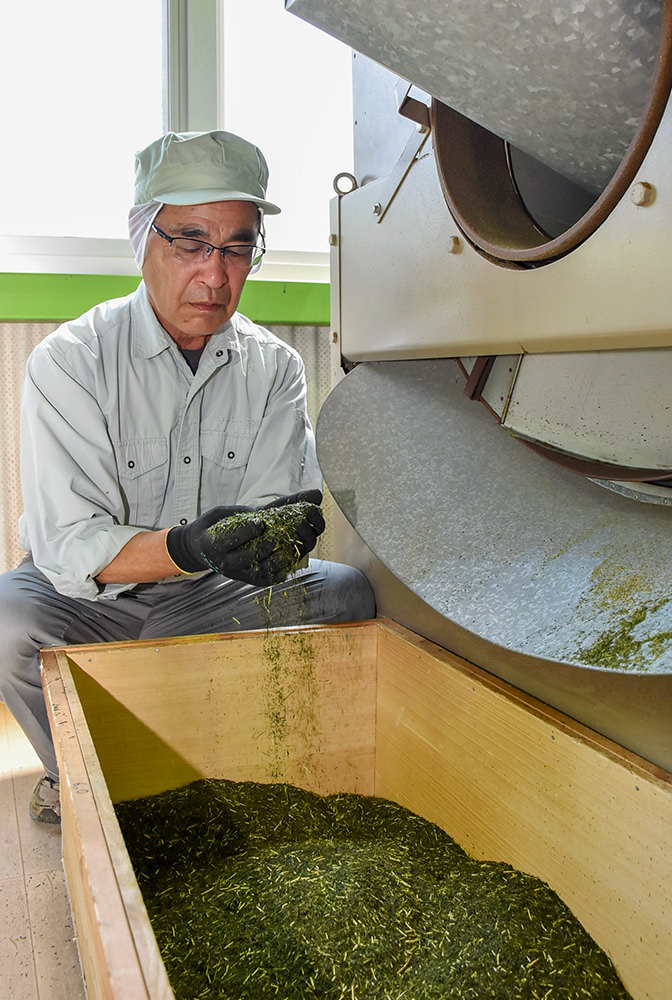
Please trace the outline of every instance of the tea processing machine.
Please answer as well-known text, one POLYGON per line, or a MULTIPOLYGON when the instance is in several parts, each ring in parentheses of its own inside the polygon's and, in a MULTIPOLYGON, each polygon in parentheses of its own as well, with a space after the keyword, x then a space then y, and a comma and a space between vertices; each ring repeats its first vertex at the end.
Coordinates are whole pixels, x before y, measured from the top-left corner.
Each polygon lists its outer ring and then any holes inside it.
POLYGON ((400 0, 286 0, 286 9, 353 48, 355 172, 337 176, 332 211, 332 326, 338 378, 317 419, 318 454, 327 486, 337 505, 339 557, 359 565, 374 583, 380 613, 395 619, 663 767, 672 768, 672 108, 672 0, 588 0, 560 5, 549 0, 429 0, 411 5, 400 0))

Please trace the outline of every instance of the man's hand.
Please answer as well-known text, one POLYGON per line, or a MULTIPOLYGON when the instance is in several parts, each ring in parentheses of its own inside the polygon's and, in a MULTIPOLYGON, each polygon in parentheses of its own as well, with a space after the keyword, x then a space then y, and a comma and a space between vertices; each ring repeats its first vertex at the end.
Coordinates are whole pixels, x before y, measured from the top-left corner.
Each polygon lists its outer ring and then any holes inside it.
POLYGON ((190 573, 209 568, 220 574, 258 586, 267 586, 285 579, 298 565, 306 554, 314 548, 318 537, 324 529, 325 523, 318 505, 322 498, 321 492, 314 490, 279 498, 255 512, 249 508, 215 507, 188 525, 171 528, 166 537, 166 548, 171 559, 182 572, 190 573))

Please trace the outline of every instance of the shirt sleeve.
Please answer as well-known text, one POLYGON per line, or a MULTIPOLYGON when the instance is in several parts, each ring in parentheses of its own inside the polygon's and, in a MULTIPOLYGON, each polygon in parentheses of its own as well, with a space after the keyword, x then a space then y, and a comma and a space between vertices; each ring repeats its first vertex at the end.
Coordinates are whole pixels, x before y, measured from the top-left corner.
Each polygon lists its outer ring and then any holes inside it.
POLYGON ((254 442, 240 491, 238 503, 256 507, 282 496, 309 489, 322 489, 322 478, 317 461, 314 434, 307 412, 305 367, 299 354, 283 346, 276 356, 277 367, 275 376, 267 398, 262 421, 254 442))
POLYGON ((51 581, 58 591, 71 597, 95 600, 100 595, 95 577, 142 528, 123 524, 123 499, 120 489, 115 456, 104 416, 93 393, 65 362, 63 354, 44 342, 32 354, 27 364, 21 409, 21 473, 24 509, 20 524, 21 545, 32 553, 35 564, 51 581))

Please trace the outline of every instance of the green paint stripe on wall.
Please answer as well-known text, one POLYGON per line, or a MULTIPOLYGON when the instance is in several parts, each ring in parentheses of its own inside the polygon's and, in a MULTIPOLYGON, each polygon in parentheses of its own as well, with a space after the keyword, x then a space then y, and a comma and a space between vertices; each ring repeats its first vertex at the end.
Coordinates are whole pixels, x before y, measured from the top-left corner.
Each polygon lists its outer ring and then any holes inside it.
POLYGON ((263 324, 294 325, 328 325, 330 321, 330 289, 328 283, 306 282, 275 282, 258 280, 246 282, 240 302, 240 311, 254 321, 263 324))
POLYGON ((99 302, 128 294, 136 288, 140 277, 105 275, 2 273, 0 277, 0 320, 7 322, 14 321, 60 321, 76 317, 99 302))
MULTIPOLYGON (((15 322, 62 321, 78 316, 97 303, 128 294, 136 288, 140 279, 132 276, 1 273, 0 278, 0 322, 15 322)), ((329 285, 324 283, 300 282, 278 282, 257 280, 248 282, 241 297, 240 310, 254 321, 266 324, 293 325, 327 325, 329 321, 329 285)))

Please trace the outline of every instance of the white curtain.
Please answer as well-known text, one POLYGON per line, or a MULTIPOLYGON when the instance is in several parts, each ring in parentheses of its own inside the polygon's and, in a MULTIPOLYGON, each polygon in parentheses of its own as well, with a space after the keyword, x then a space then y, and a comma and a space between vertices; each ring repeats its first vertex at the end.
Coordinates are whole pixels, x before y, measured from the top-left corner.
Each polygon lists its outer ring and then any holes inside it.
POLYGON ((0 323, 0 459, 2 471, 0 494, 0 570, 10 569, 18 563, 23 555, 18 546, 17 535, 17 522, 23 507, 19 470, 19 410, 25 363, 30 352, 37 343, 58 326, 58 323, 0 323))

